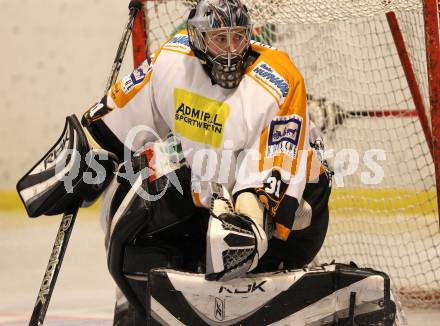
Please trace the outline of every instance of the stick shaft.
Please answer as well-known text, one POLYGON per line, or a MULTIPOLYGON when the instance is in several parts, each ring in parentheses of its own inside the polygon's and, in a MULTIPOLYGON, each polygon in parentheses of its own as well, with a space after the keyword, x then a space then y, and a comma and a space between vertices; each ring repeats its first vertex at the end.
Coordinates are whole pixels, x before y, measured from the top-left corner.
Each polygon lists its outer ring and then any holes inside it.
POLYGON ((106 93, 116 81, 117 77, 119 73, 129 40, 135 18, 138 11, 141 7, 140 1, 132 1, 129 6, 130 12, 128 21, 126 26, 123 32, 113 64, 111 72, 107 82, 105 93, 106 93))
POLYGON ((65 253, 74 224, 78 210, 80 205, 77 205, 64 213, 55 241, 43 279, 33 311, 29 325, 34 326, 42 325, 44 320, 45 316, 50 300, 57 278, 65 253))
MULTIPOLYGON (((31 326, 38 326, 43 324, 46 313, 51 297, 69 240, 80 205, 79 204, 64 213, 55 241, 49 261, 39 292, 38 296, 29 324, 31 326)), ((128 21, 123 33, 107 83, 105 94, 115 82, 119 73, 123 58, 125 54, 134 20, 138 11, 142 8, 142 4, 137 0, 132 0, 129 5, 130 12, 128 21)))

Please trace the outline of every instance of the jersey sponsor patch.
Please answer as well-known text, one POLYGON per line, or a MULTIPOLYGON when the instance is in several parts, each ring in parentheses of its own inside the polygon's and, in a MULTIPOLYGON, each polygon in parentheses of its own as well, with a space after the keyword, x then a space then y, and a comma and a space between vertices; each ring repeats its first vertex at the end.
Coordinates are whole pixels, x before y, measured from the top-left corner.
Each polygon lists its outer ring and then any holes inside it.
POLYGON ((175 88, 174 91, 175 118, 174 127, 176 133, 193 141, 210 145, 215 148, 219 148, 222 143, 225 125, 229 115, 230 109, 229 105, 223 102, 220 102, 183 89, 175 88))
POLYGON ((253 40, 250 41, 251 45, 254 45, 263 47, 273 50, 279 50, 275 47, 274 47, 271 45, 257 41, 253 40))
POLYGON ((291 115, 287 116, 277 116, 271 121, 270 125, 266 155, 269 158, 282 154, 286 154, 293 159, 296 158, 299 139, 301 131, 302 122, 303 120, 301 116, 297 115, 291 115))
POLYGON ((151 57, 145 61, 129 75, 125 77, 121 80, 113 85, 110 92, 111 98, 116 106, 120 108, 124 107, 137 93, 143 87, 148 83, 151 77, 152 65, 151 57))
POLYGON ((146 76, 150 71, 152 67, 151 62, 152 61, 148 59, 145 61, 136 69, 129 75, 123 78, 121 82, 121 86, 122 90, 125 94, 129 93, 133 88, 135 86, 143 82, 146 76))
POLYGON ((269 92, 277 99, 280 106, 284 102, 289 90, 288 84, 285 79, 274 70, 271 66, 262 60, 250 73, 251 76, 264 85, 269 92))
POLYGON ((184 53, 190 53, 191 49, 189 45, 189 40, 188 35, 182 34, 176 34, 174 37, 163 46, 163 49, 176 51, 184 53))

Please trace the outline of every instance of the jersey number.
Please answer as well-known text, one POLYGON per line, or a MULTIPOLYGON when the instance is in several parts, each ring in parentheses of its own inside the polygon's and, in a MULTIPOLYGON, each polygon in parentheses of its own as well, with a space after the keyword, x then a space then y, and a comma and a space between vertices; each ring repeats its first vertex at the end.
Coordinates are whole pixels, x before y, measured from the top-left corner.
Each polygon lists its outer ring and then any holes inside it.
POLYGON ((267 183, 269 184, 266 188, 265 186, 265 191, 269 194, 274 194, 278 199, 280 196, 281 180, 278 180, 274 177, 272 176, 267 179, 267 183))

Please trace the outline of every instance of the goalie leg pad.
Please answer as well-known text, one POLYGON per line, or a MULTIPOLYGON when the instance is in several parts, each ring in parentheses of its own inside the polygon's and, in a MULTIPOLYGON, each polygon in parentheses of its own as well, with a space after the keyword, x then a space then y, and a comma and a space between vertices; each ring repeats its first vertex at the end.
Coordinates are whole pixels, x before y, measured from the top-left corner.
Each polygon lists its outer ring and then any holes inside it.
POLYGON ((396 320, 395 324, 396 305, 390 293, 390 280, 386 274, 369 269, 365 269, 339 264, 332 264, 310 269, 247 275, 246 277, 223 283, 205 281, 203 275, 162 269, 150 271, 150 284, 149 291, 151 316, 162 325, 174 325, 178 324, 193 325, 274 325, 368 325, 372 326, 403 325, 396 320))

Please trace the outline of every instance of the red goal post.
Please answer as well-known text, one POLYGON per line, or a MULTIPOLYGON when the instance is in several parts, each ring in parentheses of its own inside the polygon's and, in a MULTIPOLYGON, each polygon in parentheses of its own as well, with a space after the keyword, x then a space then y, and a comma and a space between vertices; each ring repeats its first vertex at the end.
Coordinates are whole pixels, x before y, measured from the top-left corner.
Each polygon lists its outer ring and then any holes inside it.
MULTIPOLYGON (((335 185, 331 201, 331 220, 328 237, 320 254, 320 260, 355 261, 361 264, 381 269, 389 273, 404 305, 440 306, 440 235, 439 231, 440 183, 440 57, 439 34, 439 0, 377 0, 356 2, 345 0, 324 1, 276 0, 243 0, 248 6, 256 24, 255 38, 287 51, 304 76, 309 94, 309 109, 313 117, 324 121, 327 147, 337 152, 332 163, 337 172, 346 171, 337 162, 337 154, 346 148, 355 148, 359 153, 359 160, 370 149, 383 149, 387 157, 383 164, 384 178, 379 185, 364 184, 360 181, 366 168, 361 161, 358 171, 343 178, 343 186, 335 185)), ((137 66, 180 26, 184 24, 193 0, 142 0, 145 8, 136 19, 133 30, 133 65, 137 66)))
MULTIPOLYGON (((440 7, 440 2, 437 0, 423 0, 425 28, 425 38, 426 50, 429 93, 429 103, 431 114, 432 136, 433 160, 435 165, 437 192, 437 200, 439 210, 440 208, 440 52, 439 29, 440 7)), ((440 213, 439 215, 439 224, 440 222, 440 213)))

